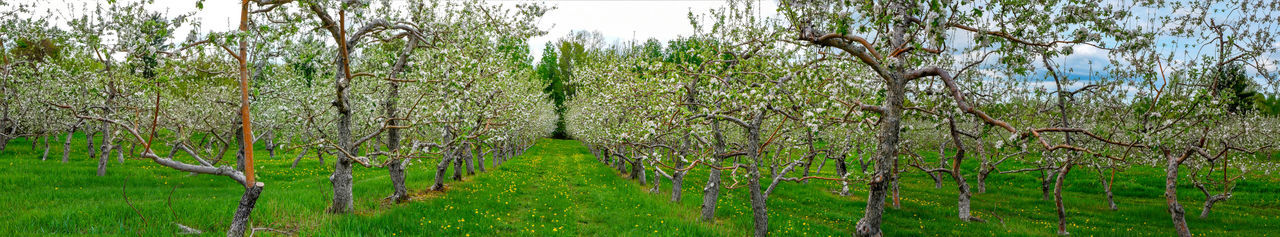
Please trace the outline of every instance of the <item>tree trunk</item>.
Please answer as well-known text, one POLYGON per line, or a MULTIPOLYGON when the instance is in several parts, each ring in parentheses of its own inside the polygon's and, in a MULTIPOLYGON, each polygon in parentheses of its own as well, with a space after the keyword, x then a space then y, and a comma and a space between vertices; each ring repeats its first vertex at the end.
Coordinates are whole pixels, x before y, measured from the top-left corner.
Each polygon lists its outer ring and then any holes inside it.
POLYGON ((1041 189, 1042 191, 1043 199, 1047 201, 1053 200, 1052 195, 1052 184, 1057 171, 1053 171, 1050 169, 1045 169, 1041 171, 1042 175, 1041 189))
MULTIPOLYGON (((240 144, 237 149, 236 158, 236 164, 237 170, 241 171, 245 171, 245 146, 244 148, 245 141, 241 126, 236 126, 233 133, 235 137, 237 144, 240 144)), ((237 118, 236 124, 240 124, 237 118)))
POLYGON ((750 191, 751 206, 753 215, 754 236, 759 237, 768 236, 768 214, 766 197, 761 188, 760 177, 758 167, 751 166, 755 167, 751 169, 748 179, 748 187, 750 191))
POLYGON ((1188 237, 1192 236, 1185 220, 1185 212, 1183 208, 1179 203, 1177 199, 1177 186, 1178 168, 1183 160, 1165 154, 1167 158, 1165 195, 1169 214, 1171 214, 1171 218, 1177 234, 1181 237, 1188 237))
MULTIPOLYGON (((670 201, 674 203, 679 203, 682 198, 682 188, 685 172, 679 170, 673 170, 671 176, 672 185, 671 190, 671 194, 670 201)), ((681 157, 675 157, 675 164, 677 169, 681 168, 685 166, 681 157)))
MULTIPOLYGON (((452 155, 452 151, 447 146, 442 149, 441 154, 441 161, 437 165, 435 174, 434 185, 430 187, 430 190, 435 191, 444 191, 444 186, 443 182, 452 155)), ((448 140, 447 136, 445 140, 448 140)))
POLYGON ((275 150, 276 150, 275 136, 275 132, 272 130, 267 130, 269 131, 265 134, 265 150, 267 150, 269 155, 269 158, 274 159, 275 150))
POLYGON ((301 159, 303 159, 307 150, 306 148, 305 148, 300 149, 300 150, 292 163, 291 167, 289 168, 296 168, 297 165, 301 159))
POLYGON ((897 175, 896 170, 892 176, 891 188, 892 204, 893 209, 901 209, 900 202, 901 197, 900 194, 900 181, 899 183, 900 178, 898 174, 897 175))
POLYGON ((847 169, 847 164, 844 157, 836 159, 836 172, 839 177, 842 178, 841 183, 842 187, 838 194, 841 196, 847 196, 851 195, 849 186, 849 182, 846 178, 848 172, 847 169))
POLYGON ((464 144, 462 148, 456 151, 457 153, 452 156, 454 168, 452 179, 456 181, 460 181, 463 180, 463 163, 466 158, 470 157, 470 150, 469 145, 464 144))
POLYGON ((71 144, 75 129, 74 128, 67 132, 67 134, 63 149, 63 153, 62 163, 68 163, 71 150, 71 144))
POLYGON ((645 163, 643 159, 636 159, 637 162, 633 163, 633 171, 638 171, 638 178, 640 182, 641 186, 649 185, 646 183, 648 182, 646 169, 644 165, 644 163, 645 163))
POLYGON ((655 194, 659 193, 660 191, 660 177, 663 176, 659 174, 657 170, 655 170, 654 174, 649 182, 653 184, 651 190, 650 188, 650 193, 655 194))
MULTIPOLYGON (((715 169, 709 169, 709 176, 708 181, 703 191, 703 200, 701 206, 701 220, 705 222, 714 222, 716 207, 721 187, 721 170, 715 169)), ((716 161, 712 164, 720 167, 720 162, 716 161)))
POLYGON ((1219 195, 1214 195, 1207 198, 1203 205, 1202 214, 1198 217, 1205 220, 1209 214, 1211 209, 1215 203, 1220 201, 1224 201, 1230 198, 1232 194, 1217 194, 1219 195))
POLYGON ((405 183, 405 176, 403 164, 400 159, 392 159, 388 165, 388 170, 393 186, 393 193, 385 199, 398 203, 400 203, 408 200, 407 189, 405 183))
POLYGON ((978 172, 977 183, 977 193, 981 194, 986 192, 984 191, 986 191, 985 181, 988 177, 990 170, 982 170, 978 172))
POLYGON ((958 206, 959 218, 964 221, 977 221, 980 220, 970 215, 970 203, 971 195, 969 187, 964 177, 960 173, 958 169, 954 173, 953 177, 958 185, 959 198, 958 199, 958 206))
POLYGON ((465 154, 466 175, 471 176, 475 175, 475 163, 476 159, 479 155, 479 150, 478 145, 470 145, 467 149, 467 154, 465 154))
MULTIPOLYGON (((340 214, 349 212, 353 210, 353 183, 352 168, 353 158, 348 156, 346 152, 338 151, 336 155, 335 167, 333 172, 330 177, 334 195, 331 205, 327 211, 330 213, 340 214)), ((346 106, 340 106, 339 112, 338 135, 338 146, 349 151, 353 151, 350 126, 351 126, 351 114, 349 109, 342 109, 346 106)), ((344 96, 339 103, 347 104, 344 96)))
POLYGON ((857 236, 882 236, 880 227, 885 205, 885 201, 889 187, 893 181, 893 165, 897 155, 902 105, 905 92, 900 77, 894 75, 894 82, 890 83, 885 103, 885 110, 881 117, 878 135, 880 141, 874 159, 874 172, 869 183, 869 190, 864 217, 858 221, 855 229, 857 236))
POLYGON ((45 135, 47 136, 42 136, 43 140, 44 150, 42 156, 42 161, 47 160, 50 148, 49 141, 49 136, 45 135))
MULTIPOLYGON (((486 172, 485 167, 485 156, 488 155, 493 154, 496 158, 496 153, 494 153, 494 149, 492 146, 488 152, 483 151, 483 149, 479 148, 480 152, 477 152, 476 163, 476 167, 479 172, 486 172)), ((479 146, 482 147, 484 146, 479 146)))
POLYGON ((123 146, 119 145, 116 145, 114 150, 117 151, 114 153, 116 153, 119 163, 123 164, 124 162, 124 158, 125 158, 123 150, 123 146))
POLYGON ((88 128, 86 130, 86 138, 87 148, 90 160, 96 159, 97 155, 97 150, 94 144, 94 137, 97 135, 98 131, 91 131, 94 129, 88 128))
POLYGON ((238 207, 234 214, 231 226, 227 233, 228 237, 235 237, 244 236, 244 232, 248 229, 248 222, 251 216, 252 211, 256 205, 256 202, 264 188, 264 184, 260 182, 256 182, 253 186, 247 188, 243 194, 238 207))
MULTIPOLYGON (((319 148, 315 148, 315 152, 317 156, 320 166, 324 166, 325 164, 326 163, 324 158, 323 157, 323 151, 319 148)), ((305 150, 304 151, 305 153, 305 150)))
POLYGON ((935 189, 941 189, 942 187, 942 179, 941 175, 936 172, 929 172, 925 173, 928 174, 934 182, 935 185, 935 189))
MULTIPOLYGON (((709 169, 709 176, 708 181, 703 190, 704 195, 701 207, 701 220, 705 222, 713 222, 720 191, 721 187, 721 169, 709 169)), ((713 145, 714 152, 712 158, 711 165, 718 167, 723 164, 722 159, 714 154, 721 154, 726 151, 726 147, 718 119, 712 119, 712 132, 714 140, 713 145)))
POLYGON ((1103 186, 1109 207, 1113 211, 1118 210, 1117 206, 1114 200, 1114 196, 1112 190, 1112 182, 1108 180, 1105 176, 1100 176, 1100 181, 1103 186))
POLYGON ((1062 187, 1065 177, 1073 166, 1071 163, 1066 163, 1058 172, 1054 187, 1054 199, 1058 220, 1058 235, 1069 235, 1069 233, 1066 229, 1067 223, 1065 209, 1062 198, 1062 187))
POLYGON ((99 155, 99 158, 97 174, 99 176, 105 176, 106 172, 106 167, 109 160, 110 148, 110 133, 106 132, 110 125, 103 125, 103 137, 101 151, 102 149, 102 154, 99 155))
MULTIPOLYGON (((335 168, 330 178, 334 194, 331 205, 326 212, 337 214, 347 213, 353 210, 353 191, 352 160, 339 158, 335 163, 335 168)), ((338 156, 341 157, 345 155, 339 151, 338 156)))

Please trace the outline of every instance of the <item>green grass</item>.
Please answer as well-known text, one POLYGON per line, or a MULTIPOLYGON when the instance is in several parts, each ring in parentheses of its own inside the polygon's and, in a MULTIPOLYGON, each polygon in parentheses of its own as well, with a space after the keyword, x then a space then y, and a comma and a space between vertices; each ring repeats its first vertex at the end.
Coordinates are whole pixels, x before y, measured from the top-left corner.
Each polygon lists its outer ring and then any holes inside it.
MULTIPOLYGON (((408 186, 418 199, 408 204, 383 204, 380 200, 391 192, 385 169, 357 168, 355 174, 356 213, 344 215, 323 214, 332 192, 327 177, 331 169, 332 156, 323 167, 312 155, 302 161, 296 169, 288 168, 294 154, 280 153, 273 159, 259 150, 257 165, 260 180, 267 184, 254 215, 253 225, 309 235, 342 236, 368 235, 527 236, 559 235, 578 236, 749 236, 752 222, 746 188, 722 191, 715 224, 697 221, 706 170, 695 170, 686 178, 682 203, 668 203, 670 183, 664 179, 661 194, 649 194, 647 189, 597 161, 576 141, 544 139, 523 155, 495 169, 450 184, 448 192, 422 192, 432 183, 434 159, 416 163, 408 168, 408 186)), ((83 137, 76 138, 70 164, 60 164, 61 144, 55 145, 49 161, 39 161, 39 149, 32 151, 29 140, 15 139, 0 157, 0 208, 7 211, 0 223, 0 235, 82 234, 168 236, 176 233, 175 222, 201 229, 209 235, 222 235, 243 189, 228 178, 208 175, 192 176, 133 158, 120 165, 113 156, 106 177, 96 177, 96 161, 86 158, 83 137), (137 213, 122 196, 124 190, 137 213)), ((931 179, 917 172, 903 175, 901 209, 888 209, 883 230, 890 236, 985 236, 994 235, 1049 236, 1056 234, 1056 218, 1052 202, 1041 200, 1038 177, 1029 173, 997 175, 988 180, 988 193, 974 195, 973 211, 987 223, 960 222, 955 216, 956 186, 947 178, 942 189, 935 189, 931 179)), ((1077 168, 1067 177, 1065 199, 1073 236, 1165 236, 1174 235, 1162 196, 1163 172, 1152 168, 1135 168, 1118 173, 1114 190, 1120 210, 1109 211, 1095 174, 1077 168)), ((842 197, 829 192, 838 186, 833 182, 815 181, 808 184, 782 183, 769 200, 771 234, 782 236, 848 236, 865 205, 865 185, 854 185, 853 196, 842 197)), ((1240 182, 1233 199, 1218 204, 1208 219, 1197 219, 1203 196, 1186 184, 1179 191, 1193 234, 1212 236, 1268 236, 1280 227, 1280 180, 1274 177, 1253 176, 1240 182)), ((976 188, 976 176, 969 176, 970 184, 976 188)), ((823 173, 830 173, 834 165, 828 164, 823 173)))

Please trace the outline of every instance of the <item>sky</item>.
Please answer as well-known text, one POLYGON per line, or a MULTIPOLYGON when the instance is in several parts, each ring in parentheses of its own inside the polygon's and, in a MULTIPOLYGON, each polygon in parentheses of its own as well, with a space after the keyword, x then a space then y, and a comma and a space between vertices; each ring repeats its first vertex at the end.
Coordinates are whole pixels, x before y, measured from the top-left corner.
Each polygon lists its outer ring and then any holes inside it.
MULTIPOLYGON (((548 33, 529 40, 530 52, 536 59, 540 58, 545 45, 567 35, 572 31, 587 31, 598 32, 604 39, 605 44, 623 43, 633 40, 644 41, 650 38, 665 41, 694 34, 688 18, 689 13, 702 14, 726 4, 723 0, 699 0, 687 1, 665 0, 628 1, 583 0, 550 0, 545 3, 556 8, 545 15, 536 24, 548 33)), ((196 0, 157 0, 148 6, 150 10, 164 12, 171 16, 194 11, 203 32, 232 30, 238 23, 240 3, 234 0, 205 0, 203 9, 196 9, 196 0)), ((33 13, 39 15, 49 14, 52 22, 65 27, 66 19, 76 17, 68 14, 87 12, 102 0, 0 0, 12 3, 39 3, 33 13)), ((1097 68, 1109 63, 1106 51, 1082 45, 1076 45, 1074 54, 1054 59, 1063 72, 1072 71, 1076 76, 1087 74, 1091 66, 1097 68)), ((756 0, 762 15, 776 15, 777 0, 756 0)), ((954 45, 962 45, 971 38, 966 32, 959 32, 949 40, 954 45)), ((175 39, 185 39, 190 29, 190 25, 176 32, 175 39)), ((509 1, 491 0, 491 2, 504 4, 526 2, 530 0, 515 0, 509 1)), ((404 0, 391 0, 396 3, 404 0)))

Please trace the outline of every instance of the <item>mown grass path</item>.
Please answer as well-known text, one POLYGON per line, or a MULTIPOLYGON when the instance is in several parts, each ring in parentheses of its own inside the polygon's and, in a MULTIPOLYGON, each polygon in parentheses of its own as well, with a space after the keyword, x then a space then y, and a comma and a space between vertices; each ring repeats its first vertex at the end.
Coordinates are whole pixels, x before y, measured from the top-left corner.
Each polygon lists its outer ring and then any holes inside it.
POLYGON ((462 236, 525 235, 529 236, 562 235, 608 236, 625 235, 745 235, 741 228, 723 228, 697 222, 697 209, 689 209, 667 201, 663 196, 645 194, 638 184, 620 176, 613 170, 597 162, 577 141, 555 140, 541 140, 538 146, 495 170, 451 187, 444 194, 371 215, 343 218, 314 231, 318 234, 333 235, 435 235, 462 236))

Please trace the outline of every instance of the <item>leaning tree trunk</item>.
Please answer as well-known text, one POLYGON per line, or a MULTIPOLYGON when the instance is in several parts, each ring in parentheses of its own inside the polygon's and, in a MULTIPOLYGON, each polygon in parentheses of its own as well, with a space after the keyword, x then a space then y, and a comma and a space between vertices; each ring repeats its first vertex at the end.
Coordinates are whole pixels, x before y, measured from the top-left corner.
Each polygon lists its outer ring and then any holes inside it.
POLYGON ((1226 193, 1228 194, 1221 194, 1210 196, 1207 198, 1203 205, 1202 212, 1199 218, 1203 219, 1207 218, 1210 213, 1211 209, 1215 203, 1220 201, 1224 201, 1230 198, 1232 194, 1226 193))
POLYGON ((252 210, 256 207, 256 202, 260 195, 264 187, 264 184, 260 182, 256 182, 253 186, 246 188, 244 193, 234 214, 231 226, 227 233, 228 236, 243 236, 248 227, 248 223, 252 210))
POLYGON ((1110 210, 1114 211, 1118 209, 1116 204, 1114 200, 1114 196, 1112 190, 1112 184, 1113 184, 1112 180, 1107 179, 1107 177, 1103 175, 1100 170, 1099 180, 1103 187, 1107 200, 1110 210))
POLYGON ((42 156, 42 161, 47 160, 50 148, 49 141, 49 137, 51 136, 45 135, 47 136, 42 136, 43 140, 44 150, 42 156))
MULTIPOLYGON (((430 187, 430 190, 435 191, 443 191, 445 187, 443 183, 448 166, 452 158, 453 151, 447 146, 443 146, 441 153, 441 161, 437 164, 434 181, 434 185, 430 187)), ((450 139, 447 135, 445 141, 450 139)))
POLYGON ((1055 205, 1058 219, 1058 235, 1070 235, 1066 228, 1067 225, 1065 207, 1063 203, 1062 192, 1062 187, 1065 180, 1065 177, 1073 166, 1071 163, 1067 163, 1059 170, 1056 179, 1053 192, 1055 205))
POLYGON ((307 151, 307 149, 306 148, 302 148, 297 154, 297 155, 292 163, 290 168, 296 168, 297 164, 299 163, 301 159, 303 159, 307 151))

